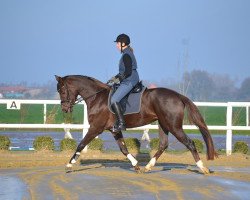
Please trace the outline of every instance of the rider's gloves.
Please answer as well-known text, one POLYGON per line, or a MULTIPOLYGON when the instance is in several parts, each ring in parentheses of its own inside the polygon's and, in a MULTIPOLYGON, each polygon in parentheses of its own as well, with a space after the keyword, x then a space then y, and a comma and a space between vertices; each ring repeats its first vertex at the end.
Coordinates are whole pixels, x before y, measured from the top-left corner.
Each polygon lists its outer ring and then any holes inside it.
POLYGON ((116 78, 115 76, 111 78, 107 83, 107 85, 112 86, 115 84, 119 84, 120 82, 119 78, 116 78))
POLYGON ((109 85, 111 88, 114 84, 114 81, 110 80, 107 82, 108 87, 109 85))

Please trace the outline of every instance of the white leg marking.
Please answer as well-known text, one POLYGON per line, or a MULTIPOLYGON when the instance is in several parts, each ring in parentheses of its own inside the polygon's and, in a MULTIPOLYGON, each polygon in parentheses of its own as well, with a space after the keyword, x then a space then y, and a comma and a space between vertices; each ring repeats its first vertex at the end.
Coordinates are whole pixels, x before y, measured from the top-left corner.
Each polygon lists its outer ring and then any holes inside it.
POLYGON ((200 159, 196 164, 201 170, 204 166, 203 167, 203 163, 200 159))
POLYGON ((210 172, 208 168, 204 167, 203 163, 200 159, 196 164, 201 170, 204 174, 209 174, 210 172))
POLYGON ((145 168, 148 170, 151 170, 152 167, 155 166, 156 162, 156 158, 154 156, 146 166, 145 168))
MULTIPOLYGON (((70 163, 73 164, 77 163, 76 162, 75 158, 74 160, 73 158, 70 163)), ((76 152, 76 155, 80 156, 81 153, 80 152, 76 152)))
POLYGON ((131 162, 133 166, 136 166, 138 162, 131 154, 128 154, 127 157, 131 162))
POLYGON ((65 166, 68 168, 72 168, 72 164, 69 163, 65 166))

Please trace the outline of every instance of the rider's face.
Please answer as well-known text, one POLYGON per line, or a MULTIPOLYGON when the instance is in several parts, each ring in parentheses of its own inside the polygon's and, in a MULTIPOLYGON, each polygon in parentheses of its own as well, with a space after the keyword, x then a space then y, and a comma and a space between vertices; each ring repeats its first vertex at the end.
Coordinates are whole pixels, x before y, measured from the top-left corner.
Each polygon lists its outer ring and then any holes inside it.
MULTIPOLYGON (((121 50, 121 46, 122 48, 121 42, 117 42, 116 45, 117 48, 120 52, 121 50)), ((126 47, 124 42, 123 45, 123 49, 126 47)))
POLYGON ((116 44, 117 49, 120 51, 121 51, 121 44, 122 43, 118 42, 116 44))

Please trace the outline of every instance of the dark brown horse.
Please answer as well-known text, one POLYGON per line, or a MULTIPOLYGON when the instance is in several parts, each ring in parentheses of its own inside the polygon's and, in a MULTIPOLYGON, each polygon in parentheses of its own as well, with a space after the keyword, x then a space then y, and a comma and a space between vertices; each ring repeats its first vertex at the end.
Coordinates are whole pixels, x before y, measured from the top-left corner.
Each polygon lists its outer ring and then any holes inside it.
MULTIPOLYGON (((143 94, 140 112, 136 114, 126 115, 125 120, 127 128, 139 127, 153 122, 158 120, 160 128, 164 131, 159 131, 160 144, 157 152, 146 166, 144 171, 150 171, 160 156, 168 146, 168 133, 170 132, 182 143, 190 150, 197 165, 203 173, 209 173, 209 171, 203 164, 199 156, 193 141, 185 134, 182 127, 184 115, 184 109, 187 108, 189 120, 198 127, 206 144, 207 152, 207 159, 212 160, 217 156, 210 133, 197 107, 186 97, 172 90, 164 88, 156 88, 154 89, 147 89, 143 94)), ((62 112, 72 112, 73 106, 75 104, 77 96, 79 95, 86 101, 88 112, 88 118, 90 127, 87 133, 78 146, 76 151, 67 165, 67 168, 72 168, 72 164, 76 163, 81 151, 97 136, 105 130, 111 130, 115 120, 115 116, 109 111, 108 104, 108 97, 110 89, 107 85, 93 78, 77 75, 73 75, 62 77, 56 76, 56 80, 58 81, 57 88, 60 95, 62 112)), ((136 171, 140 171, 138 162, 128 151, 123 138, 122 132, 117 133, 112 133, 119 146, 122 153, 130 160, 136 171)))

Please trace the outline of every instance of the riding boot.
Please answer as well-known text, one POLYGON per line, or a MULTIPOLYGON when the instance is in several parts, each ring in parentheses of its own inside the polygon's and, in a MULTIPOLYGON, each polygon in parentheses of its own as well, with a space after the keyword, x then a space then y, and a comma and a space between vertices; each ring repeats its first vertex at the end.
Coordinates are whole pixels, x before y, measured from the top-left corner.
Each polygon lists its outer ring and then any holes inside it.
POLYGON ((113 127, 112 131, 115 132, 119 132, 123 130, 127 130, 126 129, 124 118, 122 111, 121 106, 119 102, 116 102, 112 104, 111 107, 114 112, 116 116, 117 121, 116 122, 113 127))

